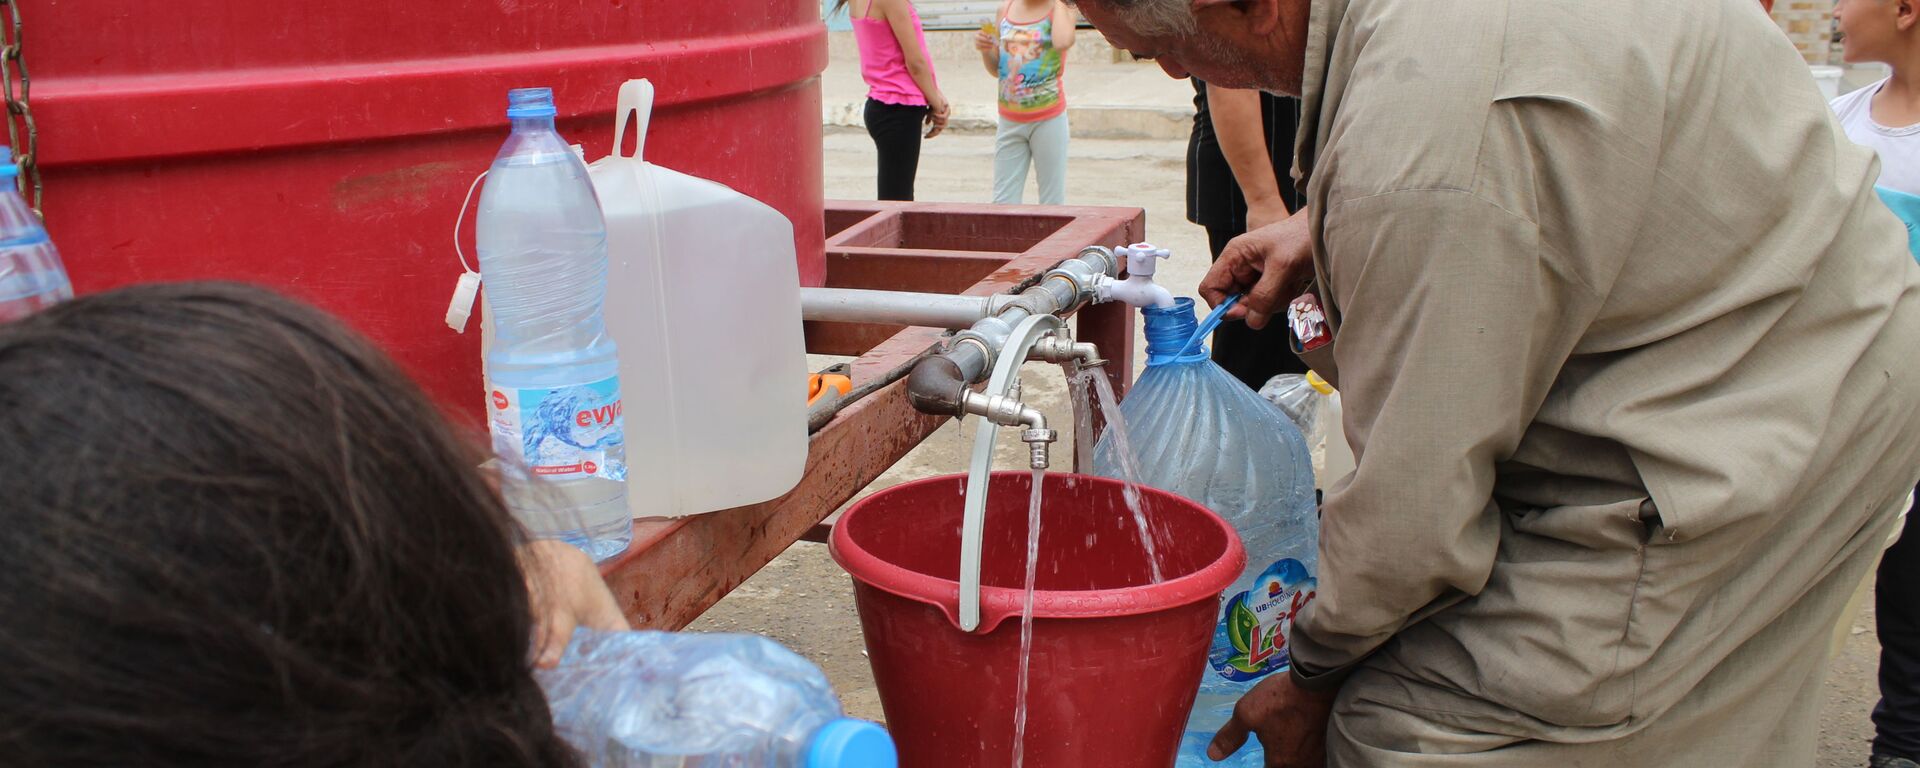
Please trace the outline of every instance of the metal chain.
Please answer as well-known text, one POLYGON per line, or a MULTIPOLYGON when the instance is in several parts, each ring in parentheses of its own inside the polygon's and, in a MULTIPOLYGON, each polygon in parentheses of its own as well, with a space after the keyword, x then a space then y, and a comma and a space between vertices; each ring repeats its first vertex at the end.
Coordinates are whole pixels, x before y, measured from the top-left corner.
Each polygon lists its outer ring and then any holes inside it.
POLYGON ((23 26, 18 6, 19 0, 0 0, 8 15, 0 19, 6 26, 0 30, 0 93, 5 101, 7 131, 13 162, 20 168, 16 183, 23 195, 31 194, 28 199, 37 215, 42 213, 43 184, 37 157, 37 128, 29 101, 31 82, 23 55, 23 26), (22 129, 27 136, 23 147, 21 140, 22 129))

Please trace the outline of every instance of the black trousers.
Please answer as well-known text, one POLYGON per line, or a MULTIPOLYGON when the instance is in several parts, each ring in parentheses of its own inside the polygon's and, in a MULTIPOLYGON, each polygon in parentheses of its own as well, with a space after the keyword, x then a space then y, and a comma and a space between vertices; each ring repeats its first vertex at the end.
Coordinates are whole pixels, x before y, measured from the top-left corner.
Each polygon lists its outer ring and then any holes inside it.
POLYGON ((1879 680, 1882 697, 1872 716, 1876 729, 1873 753, 1920 761, 1920 529, 1914 521, 1920 510, 1910 510, 1900 539, 1884 556, 1877 573, 1876 596, 1877 630, 1882 647, 1879 680))
POLYGON ((928 106, 894 105, 869 98, 865 104, 864 119, 867 130, 875 144, 878 158, 878 177, 877 200, 912 201, 922 138, 923 124, 929 110, 928 106))
MULTIPOLYGON (((1250 387, 1257 390, 1274 376, 1286 373, 1305 374, 1309 368, 1291 351, 1289 332, 1284 316, 1275 315, 1264 329, 1251 329, 1242 321, 1228 321, 1221 324, 1212 335, 1212 360, 1250 387)), ((1243 231, 1225 227, 1206 227, 1213 259, 1217 260, 1229 241, 1243 231)))

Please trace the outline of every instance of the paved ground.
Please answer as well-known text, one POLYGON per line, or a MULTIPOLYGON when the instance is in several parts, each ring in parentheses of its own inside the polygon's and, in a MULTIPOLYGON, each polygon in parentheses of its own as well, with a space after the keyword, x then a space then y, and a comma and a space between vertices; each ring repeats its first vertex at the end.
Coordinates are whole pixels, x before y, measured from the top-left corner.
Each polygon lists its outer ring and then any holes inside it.
MULTIPOLYGON (((756 632, 782 641, 825 667, 854 716, 884 719, 866 662, 848 579, 820 545, 799 544, 703 617, 695 630, 756 632)), ((1177 293, 1189 295, 1206 265, 1205 240, 1200 229, 1184 222, 1183 181, 1184 143, 1176 140, 1130 141, 1076 139, 1071 149, 1074 158, 1069 183, 1069 203, 1140 206, 1147 209, 1149 238, 1173 249, 1177 257, 1160 271, 1161 280, 1177 293)), ((1876 696, 1873 680, 1877 647, 1870 616, 1859 617, 1843 653, 1833 664, 1824 695, 1820 768, 1863 765, 1870 731, 1866 717, 1876 696)), ((980 134, 948 135, 926 143, 919 181, 919 198, 929 200, 985 202, 989 197, 991 137, 980 134)), ((871 145, 863 132, 831 129, 825 141, 826 188, 830 198, 871 198, 874 168, 871 145)), ((876 488, 919 477, 964 471, 963 458, 972 435, 950 424, 875 484, 876 488)), ((1055 423, 1069 423, 1057 371, 1031 365, 1027 370, 1029 386, 1055 423)), ((1019 443, 1003 440, 1001 466, 1012 466, 1019 443)))
MULTIPOLYGON (((1133 61, 1123 54, 1117 56, 1094 32, 1085 29, 1067 64, 1065 79, 1070 122, 1074 137, 1134 139, 1185 139, 1193 112, 1191 85, 1168 78, 1155 64, 1133 61)), ((986 73, 970 45, 971 32, 928 32, 938 83, 954 106, 953 129, 960 132, 993 132, 997 116, 997 79, 986 73)), ((830 126, 860 128, 867 87, 861 77, 850 33, 834 33, 830 40, 831 64, 822 79, 824 123, 830 126)))

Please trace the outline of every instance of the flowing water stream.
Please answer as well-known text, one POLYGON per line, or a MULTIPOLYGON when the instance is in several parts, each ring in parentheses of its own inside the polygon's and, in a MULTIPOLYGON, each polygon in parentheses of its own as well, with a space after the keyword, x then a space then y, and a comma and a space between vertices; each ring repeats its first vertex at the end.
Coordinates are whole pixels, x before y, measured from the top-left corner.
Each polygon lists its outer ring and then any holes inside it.
MULTIPOLYGON (((1139 488, 1140 469, 1127 437, 1124 420, 1110 382, 1100 368, 1084 369, 1070 363, 1066 368, 1074 410, 1076 467, 1091 469, 1095 442, 1093 431, 1094 408, 1098 407, 1113 438, 1115 453, 1124 485, 1123 498, 1137 528, 1148 562, 1153 584, 1165 581, 1153 531, 1145 513, 1144 498, 1139 488)), ((1028 529, 1017 682, 1012 768, 1022 768, 1028 711, 1034 607, 1038 562, 1044 470, 1035 469, 1033 473, 1028 513, 1028 529)))
POLYGON ((1014 741, 1012 764, 1014 768, 1022 768, 1027 717, 1033 617, 1041 520, 1042 488, 1045 470, 1035 468, 1032 472, 1032 485, 1028 514, 1029 527, 1026 554, 1026 564, 1018 671, 1014 741))
POLYGON ((1111 385, 1106 376, 1098 370, 1081 372, 1082 376, 1090 377, 1098 400, 1098 406, 1106 422, 1106 432, 1113 437, 1114 454, 1125 486, 1123 498, 1132 515, 1148 559, 1153 584, 1165 581, 1157 550, 1156 539, 1146 517, 1139 481, 1141 474, 1136 457, 1128 440, 1124 419, 1111 385))

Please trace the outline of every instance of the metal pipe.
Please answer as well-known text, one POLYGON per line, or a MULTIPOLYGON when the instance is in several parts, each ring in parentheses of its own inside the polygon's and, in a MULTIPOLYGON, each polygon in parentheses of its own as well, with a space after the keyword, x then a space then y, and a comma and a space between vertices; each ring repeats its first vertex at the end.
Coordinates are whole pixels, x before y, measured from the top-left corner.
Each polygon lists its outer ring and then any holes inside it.
POLYGON ((998 313, 1016 301, 1017 297, 1008 295, 974 296, 832 288, 801 288, 802 318, 808 321, 889 324, 951 329, 963 329, 998 313))
POLYGON ((908 383, 909 394, 916 408, 925 413, 960 416, 965 414, 963 390, 985 377, 1015 326, 1030 317, 1041 314, 1060 315, 1093 298, 1095 284, 1100 276, 1116 277, 1120 264, 1111 249, 1095 246, 1084 249, 1075 258, 1064 261, 1046 274, 1040 282, 1022 292, 1017 299, 958 334, 945 352, 918 365, 908 383))

